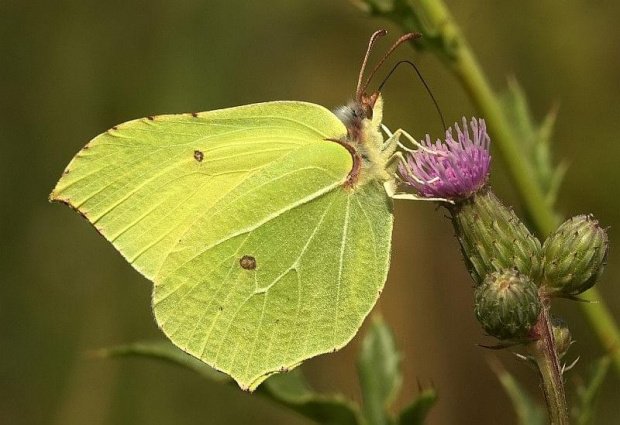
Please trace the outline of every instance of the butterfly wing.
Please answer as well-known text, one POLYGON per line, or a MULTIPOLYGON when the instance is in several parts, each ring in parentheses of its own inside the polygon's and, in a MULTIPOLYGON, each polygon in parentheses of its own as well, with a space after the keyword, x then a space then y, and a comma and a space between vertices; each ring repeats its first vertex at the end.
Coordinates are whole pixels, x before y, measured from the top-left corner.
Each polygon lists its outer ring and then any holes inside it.
POLYGON ((392 218, 390 201, 379 183, 372 182, 355 191, 343 187, 352 166, 351 155, 343 146, 324 139, 344 137, 346 127, 329 111, 317 105, 297 102, 272 102, 197 114, 160 116, 124 123, 95 138, 69 165, 51 196, 81 212, 139 271, 154 282, 153 307, 158 324, 176 345, 231 376, 244 388, 253 389, 271 373, 291 368, 310 357, 340 348, 352 338, 376 300, 387 274, 392 218))

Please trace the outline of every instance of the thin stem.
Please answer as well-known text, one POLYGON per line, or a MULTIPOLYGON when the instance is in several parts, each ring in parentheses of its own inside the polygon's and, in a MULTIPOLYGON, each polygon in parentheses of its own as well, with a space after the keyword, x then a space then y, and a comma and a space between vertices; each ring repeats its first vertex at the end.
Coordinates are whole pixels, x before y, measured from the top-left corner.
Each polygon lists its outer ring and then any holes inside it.
MULTIPOLYGON (((542 189, 536 180, 531 164, 526 156, 521 154, 520 142, 516 137, 511 125, 501 107, 499 101, 468 43, 442 0, 417 0, 414 4, 403 0, 394 0, 394 9, 385 13, 379 8, 374 9, 374 13, 392 20, 403 27, 406 32, 423 31, 423 37, 417 42, 437 55, 457 77, 482 115, 486 120, 493 137, 493 143, 503 164, 508 171, 522 202, 539 234, 545 237, 554 231, 562 221, 562 217, 546 202, 542 189)), ((585 297, 597 303, 581 303, 580 306, 590 325, 597 335, 603 347, 612 355, 616 371, 620 377, 620 350, 616 350, 620 343, 620 330, 613 316, 596 288, 591 288, 585 297)), ((373 0, 363 0, 372 5, 373 0)))
POLYGON ((537 364, 551 425, 569 425, 569 417, 563 382, 562 371, 556 349, 548 313, 548 305, 544 305, 538 321, 534 329, 540 338, 528 348, 530 352, 537 364))

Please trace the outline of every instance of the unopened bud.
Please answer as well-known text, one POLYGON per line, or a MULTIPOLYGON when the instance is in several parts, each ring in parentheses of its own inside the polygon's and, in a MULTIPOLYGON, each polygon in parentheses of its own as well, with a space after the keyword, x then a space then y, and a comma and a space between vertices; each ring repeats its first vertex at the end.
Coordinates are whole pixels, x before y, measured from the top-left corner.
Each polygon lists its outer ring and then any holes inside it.
POLYGON ((551 320, 552 331, 556 349, 557 353, 560 358, 565 354, 572 343, 572 337, 569 329, 565 322, 561 319, 557 317, 553 317, 551 320))
POLYGON ((592 287, 603 272, 608 249, 608 238, 606 232, 591 215, 579 215, 564 222, 543 244, 543 286, 549 295, 574 297, 592 287))
POLYGON ((534 237, 511 209, 505 207, 487 186, 471 197, 448 207, 451 213, 453 225, 464 257, 470 273, 476 284, 480 285, 488 273, 504 270, 515 269, 534 280, 539 279, 541 266, 540 255, 541 245, 538 239, 534 237))
POLYGON ((475 290, 475 313, 485 332, 490 335, 504 341, 521 341, 526 339, 528 333, 536 323, 542 307, 538 294, 537 287, 530 278, 513 269, 488 274, 483 283, 475 290))

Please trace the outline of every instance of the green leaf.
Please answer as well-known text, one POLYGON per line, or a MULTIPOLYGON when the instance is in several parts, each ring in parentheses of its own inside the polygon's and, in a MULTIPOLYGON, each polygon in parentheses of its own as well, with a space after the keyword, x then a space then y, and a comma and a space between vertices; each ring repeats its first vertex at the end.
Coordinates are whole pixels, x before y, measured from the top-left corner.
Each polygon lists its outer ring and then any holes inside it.
POLYGON ((542 190, 548 205, 552 207, 556 200, 560 185, 568 165, 564 163, 554 166, 551 151, 551 140, 558 108, 553 108, 547 115, 542 123, 538 124, 533 117, 524 91, 515 78, 508 81, 508 89, 500 98, 504 113, 511 125, 515 137, 521 141, 521 150, 528 159, 537 181, 542 190))
MULTIPOLYGON (((265 381, 264 385, 259 388, 256 393, 278 404, 293 410, 310 419, 322 424, 345 425, 363 425, 364 421, 359 408, 354 402, 339 394, 322 394, 314 392, 303 376, 301 370, 297 369, 287 373, 273 375, 265 381)), ((167 362, 190 370, 211 381, 232 384, 232 379, 179 349, 166 340, 155 342, 139 342, 123 346, 102 349, 92 352, 94 356, 104 358, 137 356, 167 362)))
POLYGON ((352 401, 339 394, 327 395, 314 392, 304 378, 300 370, 296 369, 288 373, 275 375, 266 380, 256 393, 262 394, 321 424, 338 425, 360 425, 365 423, 358 406, 352 401))
POLYGON ((422 425, 426 419, 430 410, 436 402, 438 397, 436 390, 432 388, 428 388, 422 390, 416 399, 402 410, 397 423, 400 425, 422 425))
POLYGON ((364 413, 369 423, 373 425, 384 425, 390 423, 390 406, 398 395, 402 381, 402 375, 400 366, 401 356, 396 346, 393 334, 391 330, 381 317, 375 316, 370 328, 363 340, 358 359, 358 370, 364 403, 364 413))
POLYGON ((395 178, 385 170, 380 121, 381 101, 376 102, 372 121, 364 120, 360 142, 375 162, 362 168, 356 145, 347 144, 347 128, 337 116, 321 106, 300 102, 269 102, 201 113, 155 116, 123 123, 96 137, 72 160, 50 197, 79 211, 139 271, 154 282, 152 303, 156 322, 177 347, 234 378, 243 389, 252 391, 271 374, 294 368, 305 359, 340 349, 353 338, 372 307, 385 283, 389 262, 392 221, 392 203, 382 182, 395 178))
POLYGON ((136 342, 131 344, 101 349, 94 351, 90 354, 95 357, 105 358, 122 357, 134 357, 149 358, 155 360, 164 361, 190 370, 209 380, 216 382, 232 382, 230 377, 222 373, 215 370, 203 362, 185 353, 167 341, 145 341, 143 342, 136 342))
POLYGON ((546 416, 545 409, 534 401, 532 399, 525 389, 521 387, 517 380, 500 365, 499 362, 493 362, 491 366, 511 400, 519 421, 520 425, 546 425, 546 416))
POLYGON ((594 423, 596 403, 603 383, 611 364, 611 357, 605 356, 591 365, 589 369, 588 378, 586 382, 578 382, 577 389, 578 405, 577 403, 571 412, 576 425, 590 425, 594 423))

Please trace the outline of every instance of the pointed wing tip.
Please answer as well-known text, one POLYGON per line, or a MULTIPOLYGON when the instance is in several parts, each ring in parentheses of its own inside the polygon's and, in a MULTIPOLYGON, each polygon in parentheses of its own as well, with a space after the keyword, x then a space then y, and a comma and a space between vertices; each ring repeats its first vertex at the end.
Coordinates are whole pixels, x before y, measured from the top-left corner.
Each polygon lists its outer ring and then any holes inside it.
POLYGON ((77 210, 77 209, 73 204, 70 198, 64 197, 61 192, 58 188, 60 181, 58 183, 51 192, 48 196, 48 201, 54 203, 59 203, 64 204, 75 210, 77 210))
POLYGON ((62 198, 61 194, 61 190, 58 189, 59 185, 62 180, 62 177, 56 184, 48 196, 48 201, 50 202, 54 202, 67 203, 70 201, 67 199, 62 198))
POLYGON ((73 208, 70 199, 61 197, 59 193, 55 188, 48 196, 48 201, 54 203, 60 203, 65 204, 70 207, 73 208))
POLYGON ((62 193, 61 185, 65 181, 65 177, 70 174, 71 170, 70 167, 71 163, 65 169, 62 173, 61 177, 56 183, 50 194, 48 196, 48 200, 51 202, 58 202, 62 203, 69 204, 69 200, 61 198, 61 191, 62 193))

